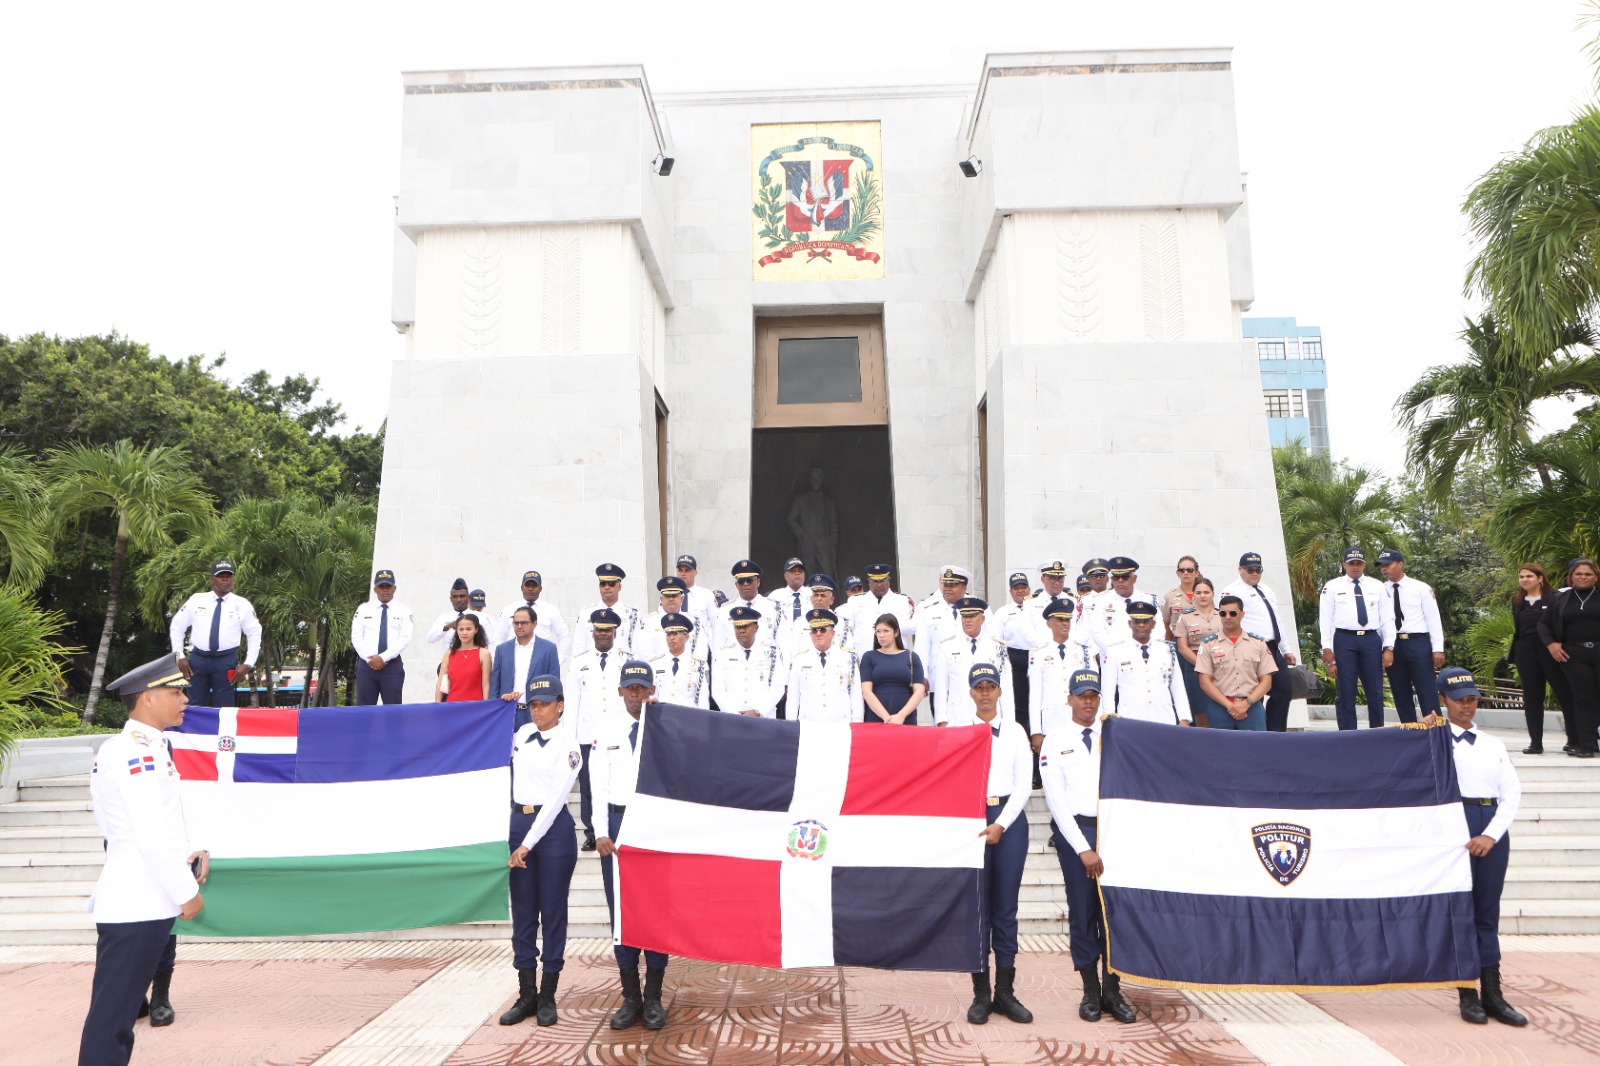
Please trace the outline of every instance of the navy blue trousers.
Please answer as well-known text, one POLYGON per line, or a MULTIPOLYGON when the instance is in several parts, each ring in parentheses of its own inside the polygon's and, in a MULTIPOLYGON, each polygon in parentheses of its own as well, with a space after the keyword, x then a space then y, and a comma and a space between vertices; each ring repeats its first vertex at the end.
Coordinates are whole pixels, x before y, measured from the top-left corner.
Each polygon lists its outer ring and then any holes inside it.
POLYGON ((1334 633, 1333 648, 1336 670, 1336 713, 1338 729, 1353 730, 1357 728, 1356 705, 1356 689, 1358 681, 1364 691, 1370 728, 1378 728, 1384 725, 1383 699, 1382 641, 1377 629, 1370 629, 1359 637, 1353 631, 1339 630, 1334 633))
POLYGON ((402 657, 398 657, 387 663, 381 671, 374 671, 365 660, 358 659, 356 666, 356 705, 395 704, 401 703, 405 675, 402 657))
MULTIPOLYGON (((1502 958, 1498 936, 1502 892, 1509 861, 1510 837, 1507 831, 1486 856, 1470 858, 1474 915, 1480 967, 1497 966, 1502 958)), ((1481 835, 1497 811, 1497 805, 1464 804, 1469 832, 1473 836, 1481 835)))
MULTIPOLYGON (((602 856, 601 861, 603 885, 613 929, 617 928, 613 883, 613 856, 602 856)), ((627 970, 637 970, 641 948, 618 944, 614 946, 614 954, 620 968, 627 970)), ((646 950, 642 952, 648 970, 666 969, 670 956, 662 952, 646 950)), ((607 811, 608 836, 613 842, 617 841, 625 813, 618 811, 607 811)))
POLYGON ((172 935, 173 917, 146 921, 97 924, 96 962, 92 982, 91 1001, 80 1039, 79 1066, 126 1066, 131 1057, 134 1043, 133 1027, 148 987, 172 935))
POLYGON ((581 745, 581 757, 582 761, 578 778, 580 798, 580 818, 587 840, 592 840, 596 837, 593 815, 592 791, 589 765, 592 745, 586 743, 581 745))
POLYGON ((191 704, 198 706, 222 707, 236 705, 236 693, 227 671, 236 668, 239 662, 237 647, 213 653, 192 648, 188 656, 191 670, 190 685, 187 695, 191 704))
POLYGON ((1439 711, 1436 678, 1432 660, 1433 650, 1430 634, 1422 633, 1398 636, 1395 643, 1393 663, 1387 673, 1397 713, 1402 723, 1414 723, 1418 721, 1418 706, 1422 717, 1439 711))
POLYGON ((1265 715, 1267 731, 1286 732, 1288 714, 1292 701, 1292 684, 1288 675, 1289 665, 1276 640, 1267 642, 1277 668, 1266 700, 1265 715))
MULTIPOLYGON (((526 869, 510 868, 509 878, 514 964, 518 970, 533 970, 537 961, 545 973, 560 973, 564 965, 564 951, 567 938, 569 892, 578 854, 572 817, 563 806, 544 835, 526 857, 526 869), (539 949, 538 936, 542 924, 544 934, 542 955, 539 949)), ((517 810, 511 813, 508 846, 511 852, 520 846, 537 817, 517 810)))
MULTIPOLYGON (((1057 857, 1063 873, 1069 910, 1068 917, 1071 953, 1074 969, 1079 970, 1094 966, 1105 953, 1106 945, 1104 918, 1096 881, 1089 877, 1080 856, 1075 853, 1057 824, 1052 820, 1057 857)), ((1093 850, 1097 845, 1097 825, 1093 819, 1079 819, 1077 824, 1093 850)))
MULTIPOLYGON (((996 968, 1014 968, 1018 942, 1018 903, 1028 844, 1028 824, 1025 810, 1003 834, 999 843, 985 846, 984 876, 980 884, 980 911, 984 919, 984 958, 992 949, 996 968)), ((1003 808, 1003 804, 987 807, 986 824, 993 824, 1003 808)))

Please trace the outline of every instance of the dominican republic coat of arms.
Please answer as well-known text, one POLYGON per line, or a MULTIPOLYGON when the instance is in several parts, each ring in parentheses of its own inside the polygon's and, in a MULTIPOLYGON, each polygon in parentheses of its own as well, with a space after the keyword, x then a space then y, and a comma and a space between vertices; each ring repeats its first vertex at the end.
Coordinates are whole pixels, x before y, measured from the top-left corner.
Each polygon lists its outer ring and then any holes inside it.
POLYGON ((881 152, 881 136, 877 122, 762 125, 752 127, 754 276, 758 280, 860 279, 884 277, 881 152))

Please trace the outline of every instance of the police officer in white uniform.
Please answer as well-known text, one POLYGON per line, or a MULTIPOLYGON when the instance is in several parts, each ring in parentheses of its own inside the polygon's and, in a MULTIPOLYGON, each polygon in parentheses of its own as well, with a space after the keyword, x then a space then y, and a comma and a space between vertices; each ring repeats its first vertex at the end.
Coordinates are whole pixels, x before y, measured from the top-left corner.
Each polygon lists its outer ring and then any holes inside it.
POLYGON ((730 623, 736 638, 717 650, 711 673, 712 698, 717 710, 757 717, 775 718, 777 701, 782 697, 787 680, 787 660, 778 646, 760 641, 761 615, 751 606, 740 604, 730 610, 730 623))
POLYGON ((622 583, 627 575, 622 568, 612 563, 603 563, 595 568, 600 598, 580 610, 573 634, 574 648, 589 646, 588 619, 594 611, 604 609, 614 612, 619 618, 615 639, 616 648, 629 658, 644 653, 644 613, 621 598, 622 583))
POLYGON ((1385 578, 1383 589, 1388 598, 1395 632, 1393 661, 1387 672, 1398 716, 1403 723, 1418 721, 1418 706, 1422 716, 1436 713, 1439 707, 1435 681, 1436 674, 1444 665, 1444 642, 1441 619, 1435 592, 1430 585, 1406 573, 1404 554, 1397 549, 1387 548, 1378 553, 1378 565, 1385 578))
POLYGON ((1263 561, 1260 554, 1252 551, 1241 555, 1238 567, 1239 578, 1221 589, 1217 601, 1230 594, 1239 597, 1243 603, 1243 629, 1265 641, 1277 668, 1265 707, 1267 731, 1286 732, 1289 707, 1292 701, 1292 687, 1288 668, 1298 663, 1295 653, 1282 645, 1294 646, 1292 628, 1281 625, 1276 593, 1262 581, 1263 561))
POLYGON ((1013 572, 1008 579, 1009 603, 990 609, 990 633, 1007 645, 1011 668, 1014 717, 1027 729, 1030 700, 1028 668, 1031 650, 1043 639, 1042 619, 1029 610, 1027 602, 1032 586, 1025 572, 1013 572))
POLYGON ((237 667, 240 674, 249 675, 259 654, 261 627, 251 602, 232 592, 235 577, 233 563, 219 560, 211 569, 211 591, 198 593, 188 598, 173 618, 169 628, 171 646, 183 676, 191 682, 191 695, 197 706, 235 706, 236 698, 233 682, 227 673, 237 667), (238 653, 241 637, 248 638, 245 660, 240 665, 238 653), (191 647, 185 658, 184 633, 189 632, 191 647))
POLYGON ((717 604, 713 591, 697 584, 698 564, 695 556, 691 554, 680 554, 677 558, 675 568, 677 577, 684 582, 687 592, 683 611, 695 621, 697 629, 705 634, 705 639, 712 640, 716 626, 717 604))
POLYGON ((782 620, 781 627, 786 629, 788 624, 800 619, 809 607, 810 591, 808 587, 806 564, 798 557, 791 557, 786 561, 783 573, 785 585, 768 594, 766 598, 772 603, 777 617, 782 620))
POLYGON ((590 611, 585 624, 589 644, 575 651, 564 667, 563 690, 571 693, 569 715, 579 741, 584 747, 584 764, 579 774, 580 817, 585 833, 582 851, 594 851, 596 844, 588 752, 610 723, 621 717, 621 700, 617 690, 617 679, 626 656, 615 646, 620 617, 607 607, 590 611))
POLYGON ((1003 643, 983 634, 987 604, 977 597, 962 597, 955 604, 959 619, 959 630, 948 636, 925 665, 931 677, 931 687, 935 696, 934 717, 938 725, 964 725, 970 723, 974 710, 967 681, 972 666, 982 662, 994 665, 1002 694, 1002 705, 1011 713, 1007 715, 1014 720, 1014 702, 1010 694, 1012 682, 1009 656, 1003 643))
POLYGON ((487 606, 486 593, 481 589, 472 589, 469 594, 469 611, 477 616, 491 649, 511 637, 509 622, 490 613, 487 606))
POLYGON ((1129 637, 1108 647, 1102 658, 1103 701, 1109 709, 1124 717, 1168 724, 1192 725, 1192 717, 1177 655, 1169 641, 1153 639, 1153 631, 1159 623, 1158 603, 1142 599, 1130 599, 1124 611, 1129 637))
MULTIPOLYGON (((629 660, 620 668, 619 695, 625 712, 610 724, 604 736, 595 743, 593 758, 596 801, 607 820, 607 829, 599 842, 604 889, 614 931, 617 927, 613 864, 628 804, 632 801, 637 784, 639 739, 648 703, 655 692, 650 665, 638 660, 629 660)), ((645 1030, 661 1029, 667 1019, 660 997, 669 956, 657 951, 643 950, 646 968, 645 981, 641 991, 638 968, 641 949, 618 942, 613 949, 618 966, 624 1001, 608 1023, 613 1030, 627 1029, 642 1018, 645 1030)))
POLYGON ((903 643, 909 648, 913 646, 918 624, 914 621, 915 607, 910 598, 891 589, 892 570, 887 564, 876 563, 866 566, 865 571, 869 584, 869 591, 850 600, 854 626, 851 649, 861 655, 875 646, 875 628, 877 619, 884 613, 894 614, 899 624, 903 643))
POLYGON ((858 656, 852 649, 835 646, 833 642, 837 618, 831 610, 811 609, 805 616, 811 631, 811 646, 796 655, 790 666, 788 685, 788 719, 793 720, 860 722, 864 721, 864 700, 860 687, 858 656))
POLYGON ((665 638, 666 650, 649 661, 656 681, 654 701, 709 709, 710 688, 708 662, 702 655, 691 651, 689 643, 695 623, 681 612, 662 615, 658 624, 665 638))
POLYGON ((80 1039, 79 1066, 126 1066, 133 1052, 133 1026, 146 988, 157 978, 151 1005, 166 1004, 171 970, 158 971, 171 941, 174 918, 193 919, 204 905, 199 886, 209 872, 209 855, 189 840, 179 793, 179 778, 162 732, 182 724, 188 684, 173 654, 135 668, 105 687, 121 696, 130 713, 122 732, 105 740, 93 761, 90 789, 96 822, 106 842, 106 860, 88 906, 96 921, 97 947, 90 1003, 80 1039))
POLYGON ((560 678, 539 674, 527 684, 530 720, 514 732, 511 757, 512 783, 508 858, 514 965, 518 973, 519 994, 512 1006, 499 1019, 500 1025, 515 1025, 533 1013, 540 1027, 559 1022, 555 998, 564 964, 570 886, 577 859, 574 826, 566 802, 582 764, 581 747, 573 731, 563 725, 564 699, 560 678), (543 952, 539 952, 538 933, 542 924, 544 935, 543 952), (542 965, 542 979, 536 971, 535 964, 542 965))
POLYGON ((916 604, 916 615, 918 624, 915 651, 926 664, 937 654, 944 640, 960 630, 960 616, 955 606, 957 601, 968 595, 971 575, 965 568, 949 564, 941 569, 939 589, 916 604))
MULTIPOLYGON (((1139 564, 1130 557, 1118 556, 1109 560, 1110 588, 1096 595, 1089 606, 1085 607, 1083 621, 1087 623, 1087 631, 1082 635, 1092 639, 1103 655, 1109 647, 1126 639, 1129 634, 1129 619, 1128 606, 1135 602, 1148 602, 1159 607, 1162 596, 1136 588, 1139 564)), ((1155 631, 1157 640, 1166 641, 1164 627, 1159 624, 1159 616, 1155 631)))
POLYGON ((1322 588, 1319 603, 1319 622, 1323 660, 1336 682, 1336 714, 1339 730, 1357 729, 1355 697, 1358 680, 1365 693, 1370 728, 1378 728, 1384 725, 1382 681, 1384 671, 1392 665, 1395 634, 1389 606, 1378 581, 1366 579, 1364 551, 1355 545, 1344 552, 1345 576, 1329 579, 1322 588))
POLYGON ((702 627, 701 621, 685 607, 688 587, 679 577, 668 575, 657 581, 659 609, 648 615, 645 621, 641 646, 636 652, 636 657, 649 661, 665 653, 667 646, 661 621, 665 615, 682 613, 694 623, 688 638, 688 653, 706 659, 711 648, 711 635, 709 630, 702 627))
MULTIPOLYGON (((449 593, 450 609, 442 612, 435 618, 424 635, 425 643, 439 646, 441 660, 447 654, 456 625, 460 618, 471 609, 469 587, 464 578, 458 577, 453 582, 449 593)), ((486 627, 486 639, 490 639, 491 647, 495 643, 486 627)), ((475 611, 481 620, 483 616, 480 611, 475 611)))
POLYGON ((356 705, 365 705, 402 703, 405 672, 402 652, 411 640, 414 628, 414 617, 410 609, 395 599, 396 579, 393 570, 379 568, 374 577, 373 598, 358 607, 352 620, 351 643, 357 656, 356 673, 356 705))
MULTIPOLYGON (((1098 670, 1098 658, 1089 643, 1074 638, 1073 630, 1076 607, 1069 596, 1052 602, 1043 613, 1050 632, 1050 639, 1036 646, 1029 655, 1030 701, 1027 727, 1034 751, 1039 753, 1046 735, 1063 729, 1070 715, 1070 690, 1072 676, 1083 670, 1098 670)), ((1098 673, 1095 690, 1098 695, 1098 673)))
POLYGON ((713 635, 718 645, 733 642, 734 636, 729 614, 736 606, 743 605, 761 614, 760 639, 782 647, 781 618, 772 601, 758 593, 763 571, 760 565, 749 559, 741 559, 730 568, 738 597, 720 606, 716 631, 713 635))
POLYGON ((560 662, 564 667, 573 650, 571 634, 559 605, 542 596, 542 575, 537 570, 527 570, 522 576, 519 598, 514 599, 503 610, 501 616, 501 632, 511 632, 514 612, 517 608, 525 606, 533 610, 542 631, 540 635, 556 644, 560 662))
MULTIPOLYGON (((835 631, 834 643, 841 647, 851 647, 853 631, 853 616, 835 609, 835 583, 829 575, 820 573, 808 577, 809 599, 807 609, 825 609, 834 611, 837 620, 835 631)), ((786 659, 790 659, 810 646, 811 627, 803 613, 800 617, 791 620, 785 615, 780 615, 781 650, 786 659)))

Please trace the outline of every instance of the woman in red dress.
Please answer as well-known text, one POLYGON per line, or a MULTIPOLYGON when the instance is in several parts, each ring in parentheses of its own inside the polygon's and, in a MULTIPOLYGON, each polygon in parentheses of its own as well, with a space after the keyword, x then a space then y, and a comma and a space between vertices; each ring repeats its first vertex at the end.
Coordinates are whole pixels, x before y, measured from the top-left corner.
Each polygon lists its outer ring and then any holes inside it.
POLYGON ((492 659, 483 628, 477 615, 469 612, 458 620, 448 653, 440 665, 435 685, 435 702, 451 702, 485 700, 487 691, 492 659))

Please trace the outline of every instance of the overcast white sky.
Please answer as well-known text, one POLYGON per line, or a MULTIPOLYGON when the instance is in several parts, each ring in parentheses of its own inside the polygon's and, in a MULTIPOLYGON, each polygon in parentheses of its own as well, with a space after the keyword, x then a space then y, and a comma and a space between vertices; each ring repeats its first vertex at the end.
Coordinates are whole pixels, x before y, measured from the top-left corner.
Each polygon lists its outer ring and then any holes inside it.
POLYGON ((656 92, 858 84, 975 84, 986 51, 1232 45, 1243 166, 1250 174, 1256 301, 1251 315, 1287 315, 1322 328, 1330 373, 1330 432, 1336 454, 1399 472, 1403 445, 1390 416, 1393 399, 1424 367, 1456 358, 1468 245, 1458 205, 1474 178, 1540 127, 1563 122, 1592 92, 1579 0, 1333 6, 1222 2, 905 4, 605 3, 328 3, 263 5, 8 3, 0 14, 0 333, 80 335, 115 329, 167 356, 226 353, 232 377, 255 370, 316 375, 355 423, 374 429, 385 415, 390 364, 400 344, 389 322, 392 206, 397 181, 402 70, 641 61, 656 92))

